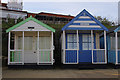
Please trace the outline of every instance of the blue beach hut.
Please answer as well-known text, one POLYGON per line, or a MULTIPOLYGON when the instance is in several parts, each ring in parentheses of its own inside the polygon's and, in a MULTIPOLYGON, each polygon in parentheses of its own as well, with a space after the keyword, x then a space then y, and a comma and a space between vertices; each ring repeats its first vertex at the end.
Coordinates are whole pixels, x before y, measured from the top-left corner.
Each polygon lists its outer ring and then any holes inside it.
POLYGON ((107 45, 108 49, 107 47, 108 51, 108 63, 111 63, 116 65, 120 64, 120 26, 118 27, 114 27, 110 29, 108 34, 107 35, 107 45))
POLYGON ((62 63, 65 64, 80 64, 84 63, 97 64, 106 64, 107 62, 106 45, 106 31, 108 31, 108 29, 103 25, 95 18, 86 10, 84 9, 83 11, 78 14, 78 15, 62 28, 61 41, 62 39, 62 63), (101 49, 100 44, 100 35, 103 31, 104 33, 104 49, 101 49))

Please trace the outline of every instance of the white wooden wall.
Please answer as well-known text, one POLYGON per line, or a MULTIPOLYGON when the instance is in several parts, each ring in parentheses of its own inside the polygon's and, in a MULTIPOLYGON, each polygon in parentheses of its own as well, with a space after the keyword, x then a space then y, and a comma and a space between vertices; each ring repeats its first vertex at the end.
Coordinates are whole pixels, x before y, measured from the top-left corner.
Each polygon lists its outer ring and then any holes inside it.
POLYGON ((50 31, 50 30, 42 26, 35 22, 31 20, 22 25, 18 27, 11 31, 50 31), (28 27, 34 27, 34 29, 28 29, 28 27))

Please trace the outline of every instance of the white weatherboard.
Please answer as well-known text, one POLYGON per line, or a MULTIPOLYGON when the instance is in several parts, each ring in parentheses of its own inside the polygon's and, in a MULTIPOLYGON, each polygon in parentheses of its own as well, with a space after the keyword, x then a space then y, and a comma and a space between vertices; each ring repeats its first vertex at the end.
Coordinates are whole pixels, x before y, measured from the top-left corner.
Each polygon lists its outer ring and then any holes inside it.
POLYGON ((31 20, 22 25, 12 30, 13 31, 50 31, 50 30, 46 28, 35 22, 31 20), (28 29, 28 27, 34 27, 34 29, 28 29))

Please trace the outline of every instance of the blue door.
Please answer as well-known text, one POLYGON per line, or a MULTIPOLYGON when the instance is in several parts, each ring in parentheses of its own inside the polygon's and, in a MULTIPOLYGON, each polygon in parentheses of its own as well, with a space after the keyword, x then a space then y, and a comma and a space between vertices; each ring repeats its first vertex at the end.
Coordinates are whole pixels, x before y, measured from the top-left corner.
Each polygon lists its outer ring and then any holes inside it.
MULTIPOLYGON (((91 48, 92 50, 91 41, 91 34, 79 34, 79 63, 84 63, 82 62, 91 63, 92 61, 92 53, 91 48)), ((94 45, 94 40, 93 43, 94 45)), ((95 38, 94 37, 94 39, 95 39, 95 38)))

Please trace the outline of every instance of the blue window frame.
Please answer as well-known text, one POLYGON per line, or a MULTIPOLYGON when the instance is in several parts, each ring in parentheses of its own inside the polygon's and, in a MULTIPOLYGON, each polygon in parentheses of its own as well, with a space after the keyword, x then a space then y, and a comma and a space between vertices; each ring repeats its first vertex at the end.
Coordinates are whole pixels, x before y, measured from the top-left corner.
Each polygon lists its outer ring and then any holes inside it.
POLYGON ((77 49, 77 35, 75 34, 67 34, 67 49, 77 49))
MULTIPOLYGON (((82 50, 92 50, 91 39, 91 35, 89 34, 83 34, 82 37, 82 50)), ((93 38, 93 46, 94 44, 94 36, 93 38)))

